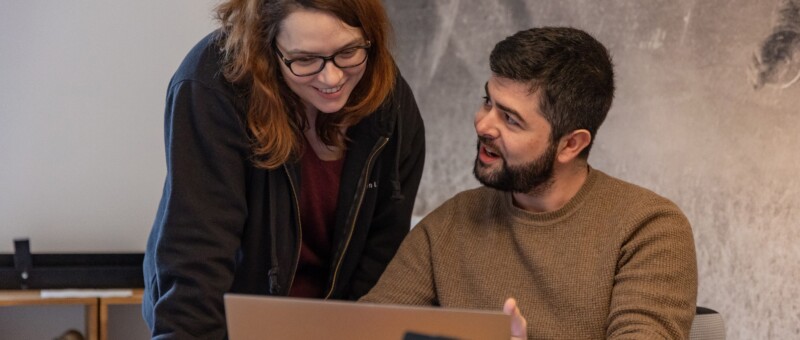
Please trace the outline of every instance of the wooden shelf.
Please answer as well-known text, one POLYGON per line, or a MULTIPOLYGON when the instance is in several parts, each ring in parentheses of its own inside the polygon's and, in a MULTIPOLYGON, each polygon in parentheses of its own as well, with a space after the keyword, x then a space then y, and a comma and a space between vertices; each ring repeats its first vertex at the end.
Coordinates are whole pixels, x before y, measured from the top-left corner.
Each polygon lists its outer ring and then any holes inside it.
POLYGON ((132 289, 132 296, 126 297, 72 297, 42 298, 40 290, 0 290, 0 307, 23 306, 70 305, 84 305, 85 311, 85 331, 87 340, 107 340, 108 334, 108 305, 133 304, 140 304, 142 300, 143 289, 132 289))
POLYGON ((108 305, 115 305, 140 304, 142 301, 143 289, 133 289, 133 294, 129 297, 104 297, 98 299, 98 322, 99 328, 98 330, 99 340, 108 340, 108 305))

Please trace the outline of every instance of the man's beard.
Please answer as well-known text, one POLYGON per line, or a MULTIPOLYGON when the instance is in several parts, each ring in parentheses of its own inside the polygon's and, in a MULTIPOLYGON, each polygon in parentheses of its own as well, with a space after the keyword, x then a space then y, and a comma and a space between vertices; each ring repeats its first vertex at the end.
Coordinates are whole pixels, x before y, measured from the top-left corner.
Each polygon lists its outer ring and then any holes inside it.
MULTIPOLYGON (((505 158, 502 158, 501 169, 493 171, 489 171, 481 162, 478 155, 474 164, 473 173, 478 181, 484 185, 502 191, 518 193, 532 193, 541 192, 547 189, 552 184, 553 174, 553 170, 557 148, 557 143, 550 142, 544 153, 536 159, 528 163, 515 166, 509 166, 505 158)), ((491 145, 486 139, 483 144, 491 145)), ((478 151, 480 154, 480 139, 478 145, 478 151)))

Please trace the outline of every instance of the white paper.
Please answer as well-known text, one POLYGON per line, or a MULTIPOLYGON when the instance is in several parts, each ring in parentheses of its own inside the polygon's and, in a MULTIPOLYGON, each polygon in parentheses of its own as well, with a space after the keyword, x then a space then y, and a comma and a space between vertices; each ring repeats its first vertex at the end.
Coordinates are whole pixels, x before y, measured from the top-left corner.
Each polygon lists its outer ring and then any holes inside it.
POLYGON ((43 298, 78 298, 95 297, 99 298, 112 297, 129 297, 133 295, 133 291, 129 289, 45 289, 40 291, 40 296, 43 298))

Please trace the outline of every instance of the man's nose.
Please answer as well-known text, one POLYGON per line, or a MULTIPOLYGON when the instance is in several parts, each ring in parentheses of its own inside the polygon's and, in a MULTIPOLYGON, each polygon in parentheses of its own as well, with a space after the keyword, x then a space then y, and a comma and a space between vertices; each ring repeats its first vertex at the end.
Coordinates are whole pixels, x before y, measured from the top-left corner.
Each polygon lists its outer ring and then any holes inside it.
POLYGON ((498 131, 496 127, 497 119, 495 119, 494 109, 489 110, 487 111, 482 109, 477 112, 475 118, 474 124, 477 135, 486 138, 492 139, 498 137, 498 131))

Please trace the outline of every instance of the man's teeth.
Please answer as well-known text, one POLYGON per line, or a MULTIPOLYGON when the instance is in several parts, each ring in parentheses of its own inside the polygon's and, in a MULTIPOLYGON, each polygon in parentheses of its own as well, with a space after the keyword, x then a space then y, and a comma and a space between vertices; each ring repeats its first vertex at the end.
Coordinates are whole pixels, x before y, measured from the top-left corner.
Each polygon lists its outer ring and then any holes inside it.
POLYGON ((342 87, 343 86, 338 86, 336 87, 324 89, 321 88, 317 89, 321 92, 328 94, 334 93, 339 91, 342 87))
POLYGON ((487 147, 484 146, 484 148, 486 152, 489 156, 495 157, 498 155, 495 152, 487 147))

